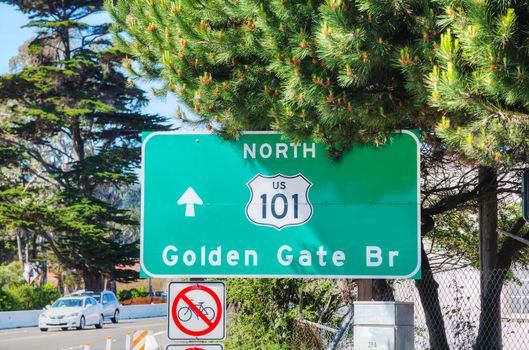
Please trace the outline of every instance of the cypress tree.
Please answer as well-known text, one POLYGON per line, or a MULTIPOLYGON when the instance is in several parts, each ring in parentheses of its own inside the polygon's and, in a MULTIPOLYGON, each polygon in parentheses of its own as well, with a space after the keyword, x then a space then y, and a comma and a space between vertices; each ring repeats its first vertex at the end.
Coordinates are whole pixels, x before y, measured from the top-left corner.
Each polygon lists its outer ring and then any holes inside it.
POLYGON ((121 230, 124 226, 137 224, 126 211, 117 207, 113 198, 117 191, 124 191, 137 180, 136 169, 139 164, 140 131, 166 129, 163 118, 140 113, 139 109, 146 101, 143 91, 134 86, 120 68, 124 54, 110 46, 107 24, 89 25, 83 20, 102 9, 102 1, 2 1, 12 5, 30 17, 29 27, 37 29, 37 36, 30 42, 20 70, 0 78, 0 103, 6 106, 7 116, 3 119, 4 131, 1 141, 23 153, 25 158, 26 176, 39 184, 37 203, 33 211, 25 212, 28 222, 23 228, 44 238, 61 263, 80 272, 86 289, 101 290, 105 277, 126 281, 138 276, 130 270, 117 269, 118 265, 132 264, 138 256, 137 238, 127 239, 121 230))

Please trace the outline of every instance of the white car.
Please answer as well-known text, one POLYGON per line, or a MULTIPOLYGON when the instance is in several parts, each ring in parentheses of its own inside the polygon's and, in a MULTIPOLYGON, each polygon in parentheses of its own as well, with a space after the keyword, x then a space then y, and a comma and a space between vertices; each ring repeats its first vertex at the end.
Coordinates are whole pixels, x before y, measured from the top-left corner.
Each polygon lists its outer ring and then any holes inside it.
POLYGON ((70 296, 90 296, 94 298, 101 306, 103 310, 103 314, 105 319, 106 320, 110 319, 112 323, 118 323, 119 319, 120 309, 122 306, 119 302, 115 294, 111 291, 107 291, 107 290, 95 293, 92 291, 80 290, 71 294, 70 296))
POLYGON ((101 305, 93 298, 89 296, 74 296, 70 297, 65 297, 57 299, 52 305, 39 315, 39 327, 41 331, 46 331, 50 328, 60 328, 66 330, 71 327, 75 327, 78 329, 83 329, 89 325, 93 325, 97 328, 102 328, 104 323, 103 311, 101 305))

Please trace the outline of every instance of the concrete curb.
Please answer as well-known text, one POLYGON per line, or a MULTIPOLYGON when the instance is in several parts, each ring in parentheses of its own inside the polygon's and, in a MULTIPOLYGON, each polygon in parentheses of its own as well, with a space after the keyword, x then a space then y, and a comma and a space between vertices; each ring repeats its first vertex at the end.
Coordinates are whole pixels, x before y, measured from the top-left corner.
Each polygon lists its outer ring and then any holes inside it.
MULTIPOLYGON (((25 311, 0 312, 0 329, 18 328, 25 327, 33 327, 38 325, 38 317, 43 310, 27 310, 25 311)), ((155 317, 162 317, 167 315, 167 303, 162 304, 154 304, 138 305, 122 306, 120 309, 120 319, 131 319, 155 317)))

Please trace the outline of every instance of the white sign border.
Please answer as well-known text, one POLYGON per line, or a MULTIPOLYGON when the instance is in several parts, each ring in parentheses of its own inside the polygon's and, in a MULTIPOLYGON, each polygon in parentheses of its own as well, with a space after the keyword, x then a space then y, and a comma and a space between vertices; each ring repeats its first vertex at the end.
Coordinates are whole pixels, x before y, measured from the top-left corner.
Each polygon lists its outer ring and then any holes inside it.
MULTIPOLYGON (((158 278, 192 277, 207 278, 328 278, 337 279, 341 278, 356 279, 408 279, 417 274, 421 267, 421 233, 420 178, 420 142, 417 136, 410 130, 398 130, 394 132, 411 136, 416 143, 417 149, 417 247, 418 254, 416 267, 412 272, 406 275, 306 275, 274 274, 258 274, 254 275, 250 274, 239 275, 223 274, 187 274, 183 273, 173 274, 155 274, 150 272, 144 264, 143 255, 144 257, 144 191, 145 149, 148 142, 153 136, 178 135, 216 135, 211 131, 173 131, 153 132, 148 135, 142 143, 140 183, 141 191, 141 211, 140 234, 140 264, 141 268, 149 277, 158 278)), ((244 135, 259 135, 280 134, 279 132, 271 131, 249 131, 241 133, 244 135)))

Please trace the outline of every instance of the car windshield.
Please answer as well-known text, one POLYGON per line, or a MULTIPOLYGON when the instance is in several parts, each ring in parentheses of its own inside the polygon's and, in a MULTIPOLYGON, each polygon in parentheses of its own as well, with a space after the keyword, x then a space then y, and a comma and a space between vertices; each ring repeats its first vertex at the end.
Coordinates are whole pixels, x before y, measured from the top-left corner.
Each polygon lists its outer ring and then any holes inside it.
POLYGON ((58 299, 52 306, 52 308, 69 307, 81 307, 83 303, 83 300, 81 299, 58 299))

